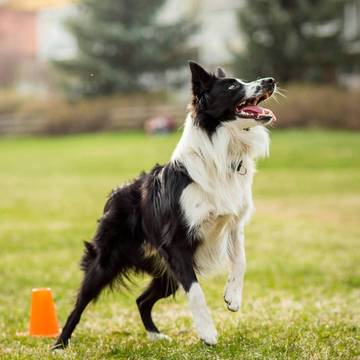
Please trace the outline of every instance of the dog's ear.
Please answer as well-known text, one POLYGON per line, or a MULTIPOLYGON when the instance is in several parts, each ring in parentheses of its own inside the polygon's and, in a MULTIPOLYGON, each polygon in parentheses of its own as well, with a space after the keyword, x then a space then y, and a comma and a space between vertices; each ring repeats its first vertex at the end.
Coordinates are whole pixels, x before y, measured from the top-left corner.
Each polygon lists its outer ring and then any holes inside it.
POLYGON ((221 78, 225 78, 226 76, 226 74, 224 70, 220 67, 218 67, 216 73, 217 77, 221 78))
POLYGON ((189 66, 191 71, 192 77, 192 87, 194 95, 198 96, 200 95, 205 91, 209 90, 214 80, 214 76, 213 75, 209 73, 197 63, 192 61, 189 61, 189 66))

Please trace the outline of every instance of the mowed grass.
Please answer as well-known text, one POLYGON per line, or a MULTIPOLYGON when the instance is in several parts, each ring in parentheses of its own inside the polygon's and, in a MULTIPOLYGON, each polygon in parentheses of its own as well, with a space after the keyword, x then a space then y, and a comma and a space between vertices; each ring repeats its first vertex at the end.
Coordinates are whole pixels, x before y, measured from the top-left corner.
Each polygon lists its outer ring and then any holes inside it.
POLYGON ((197 341, 184 294, 179 293, 176 298, 161 301, 155 306, 154 316, 159 328, 172 337, 172 342, 148 343, 135 304, 135 299, 145 285, 147 278, 139 278, 137 287, 130 292, 105 292, 96 303, 89 306, 73 336, 70 348, 63 352, 49 353, 49 347, 54 340, 28 337, 24 334, 28 328, 31 289, 35 287, 51 287, 54 293, 59 319, 62 326, 72 306, 81 275, 78 265, 83 249, 82 242, 91 238, 110 189, 153 165, 167 161, 180 135, 150 137, 140 134, 103 134, 48 138, 1 139, 0 144, 0 358, 19 359, 309 359, 359 359, 360 288, 360 133, 292 130, 272 132, 271 158, 260 161, 254 187, 254 195, 257 211, 246 230, 247 268, 243 305, 240 313, 230 313, 222 302, 227 271, 214 277, 200 279, 219 332, 219 344, 210 348, 197 341))

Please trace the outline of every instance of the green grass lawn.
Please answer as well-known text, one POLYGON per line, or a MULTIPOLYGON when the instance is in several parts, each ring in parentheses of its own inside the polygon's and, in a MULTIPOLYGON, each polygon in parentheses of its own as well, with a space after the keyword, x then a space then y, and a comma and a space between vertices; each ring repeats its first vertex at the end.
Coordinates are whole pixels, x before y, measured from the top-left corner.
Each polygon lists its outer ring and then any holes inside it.
POLYGON ((139 278, 138 287, 131 292, 105 292, 98 302, 89 306, 73 336, 71 346, 64 352, 51 354, 48 349, 53 340, 28 337, 24 335, 28 325, 31 289, 35 287, 51 287, 54 293, 59 319, 62 326, 71 308, 81 275, 78 265, 82 252, 82 241, 91 238, 108 193, 112 187, 150 167, 156 162, 166 162, 180 134, 164 137, 148 137, 141 134, 103 134, 48 138, 0 139, 0 358, 23 359, 65 358, 70 359, 306 359, 360 359, 360 226, 360 133, 294 130, 290 131, 273 131, 271 157, 259 163, 254 192, 257 211, 246 231, 246 243, 248 264, 242 312, 230 313, 222 302, 226 276, 225 271, 215 277, 200 279, 219 332, 219 344, 210 348, 197 341, 184 294, 179 293, 176 298, 159 302, 155 308, 154 317, 160 328, 173 338, 172 342, 148 343, 134 301, 147 279, 139 278))

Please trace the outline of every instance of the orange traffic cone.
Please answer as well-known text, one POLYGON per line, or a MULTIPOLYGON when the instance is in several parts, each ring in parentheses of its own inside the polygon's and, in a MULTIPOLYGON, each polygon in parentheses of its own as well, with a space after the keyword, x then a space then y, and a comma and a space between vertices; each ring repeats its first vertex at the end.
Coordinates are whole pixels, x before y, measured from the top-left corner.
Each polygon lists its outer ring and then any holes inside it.
POLYGON ((36 288, 32 290, 31 310, 30 319, 29 332, 30 336, 36 336, 55 337, 59 335, 59 327, 56 314, 54 302, 53 301, 52 292, 50 288, 36 288))

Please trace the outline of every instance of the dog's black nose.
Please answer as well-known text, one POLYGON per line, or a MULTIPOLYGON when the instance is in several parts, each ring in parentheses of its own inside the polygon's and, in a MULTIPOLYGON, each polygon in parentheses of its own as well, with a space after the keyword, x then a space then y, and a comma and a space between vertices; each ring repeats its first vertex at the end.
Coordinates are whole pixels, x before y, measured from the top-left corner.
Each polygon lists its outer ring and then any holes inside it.
POLYGON ((262 79, 262 85, 265 86, 272 86, 276 84, 276 80, 272 77, 270 77, 262 79))

